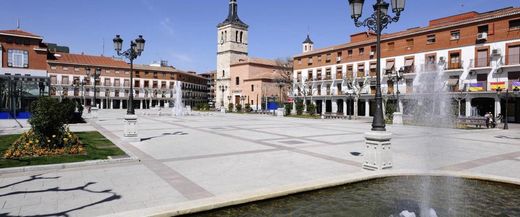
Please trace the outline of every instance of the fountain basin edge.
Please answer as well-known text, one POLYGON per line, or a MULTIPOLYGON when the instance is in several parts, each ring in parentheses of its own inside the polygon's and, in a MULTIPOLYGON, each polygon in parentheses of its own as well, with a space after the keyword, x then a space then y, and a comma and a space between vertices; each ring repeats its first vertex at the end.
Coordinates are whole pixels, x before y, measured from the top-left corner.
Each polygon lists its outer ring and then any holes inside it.
POLYGON ((366 172, 362 172, 299 183, 275 187, 258 189, 253 191, 249 191, 237 193, 232 193, 201 199, 177 203, 173 205, 167 205, 113 214, 109 216, 152 216, 156 217, 177 216, 196 213, 255 202, 277 198, 290 195, 324 189, 382 178, 412 176, 452 177, 474 180, 488 181, 500 183, 516 185, 520 186, 520 179, 486 174, 464 172, 452 171, 442 171, 440 170, 427 172, 414 170, 387 170, 389 171, 366 172))

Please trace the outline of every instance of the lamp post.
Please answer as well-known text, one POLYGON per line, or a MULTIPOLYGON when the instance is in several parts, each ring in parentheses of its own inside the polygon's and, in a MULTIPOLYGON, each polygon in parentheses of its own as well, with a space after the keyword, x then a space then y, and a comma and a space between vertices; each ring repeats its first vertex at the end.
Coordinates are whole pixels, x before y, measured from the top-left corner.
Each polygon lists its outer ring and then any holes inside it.
MULTIPOLYGON (((509 129, 508 124, 508 114, 509 96, 509 90, 506 90, 505 95, 506 102, 505 103, 505 115, 503 116, 504 124, 504 130, 508 130, 509 129)), ((497 95, 499 96, 503 93, 503 89, 499 87, 495 90, 497 91, 497 95)), ((517 87, 516 86, 513 90, 513 93, 515 96, 519 93, 520 89, 517 87)))
POLYGON ((121 35, 117 35, 113 40, 115 50, 118 56, 124 57, 130 61, 130 84, 129 99, 127 111, 127 115, 125 117, 125 129, 124 136, 128 139, 137 139, 137 131, 136 127, 137 123, 137 117, 135 114, 134 104, 133 79, 133 62, 136 58, 140 56, 144 50, 146 40, 145 42, 142 35, 139 35, 138 38, 130 42, 130 48, 127 50, 122 52, 122 48, 123 40, 120 36, 121 35))
POLYGON ((84 105, 85 105, 84 92, 84 87, 86 84, 87 83, 83 80, 79 80, 81 79, 77 78, 72 82, 74 83, 70 86, 74 87, 74 89, 79 88, 81 88, 81 97, 80 95, 81 99, 79 100, 81 100, 81 104, 84 105))
MULTIPOLYGON (((101 74, 101 70, 100 68, 96 68, 94 73, 92 73, 90 68, 86 68, 86 74, 89 78, 90 77, 94 78, 94 93, 93 98, 94 108, 97 108, 97 82, 101 74)), ((92 106, 92 103, 91 104, 92 106)))
POLYGON ((376 109, 372 124, 372 128, 370 132, 365 133, 365 157, 363 165, 363 169, 370 170, 382 170, 392 168, 393 165, 391 153, 391 134, 385 132, 386 130, 383 108, 383 102, 381 90, 381 35, 383 30, 391 23, 396 22, 399 20, 401 12, 404 10, 405 0, 391 0, 392 6, 392 10, 395 14, 394 18, 388 14, 389 4, 382 0, 376 0, 376 2, 373 6, 374 12, 370 17, 361 22, 359 20, 362 15, 363 7, 365 0, 348 0, 351 13, 351 17, 354 21, 356 27, 364 26, 376 33, 376 43, 377 61, 376 70, 376 95, 375 93, 376 109))
POLYGON ((227 86, 223 85, 220 85, 219 88, 220 91, 222 92, 221 105, 222 108, 221 107, 221 111, 223 107, 225 111, 224 98, 224 93, 227 89, 227 86))
POLYGON ((358 20, 362 15, 364 0, 349 0, 350 9, 352 14, 351 17, 354 20, 356 27, 364 26, 375 32, 377 37, 376 46, 377 57, 376 92, 375 98, 376 102, 376 109, 372 125, 372 131, 386 131, 383 111, 382 106, 381 79, 381 36, 382 30, 386 28, 390 23, 397 22, 400 17, 400 13, 404 10, 405 0, 391 0, 392 5, 392 9, 396 16, 392 17, 388 15, 389 4, 382 0, 377 0, 373 7, 375 12, 370 17, 361 22, 358 20))
POLYGON ((347 110, 347 112, 349 116, 349 120, 352 120, 352 115, 353 111, 350 111, 353 109, 349 109, 351 100, 353 103, 353 96, 351 95, 354 95, 350 92, 348 92, 347 110))

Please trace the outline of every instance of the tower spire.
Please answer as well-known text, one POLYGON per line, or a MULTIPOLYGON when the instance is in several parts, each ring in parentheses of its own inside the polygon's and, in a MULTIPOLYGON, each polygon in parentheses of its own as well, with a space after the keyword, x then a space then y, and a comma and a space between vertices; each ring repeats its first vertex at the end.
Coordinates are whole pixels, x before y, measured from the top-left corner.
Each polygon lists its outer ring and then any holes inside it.
POLYGON ((20 28, 21 23, 20 25, 20 20, 18 17, 17 22, 17 30, 20 30, 21 26, 20 28))
POLYGON ((237 0, 230 0, 229 3, 229 11, 228 16, 225 21, 219 24, 219 28, 220 26, 224 26, 230 24, 236 25, 240 26, 244 28, 248 28, 248 25, 241 21, 238 15, 238 5, 237 0))

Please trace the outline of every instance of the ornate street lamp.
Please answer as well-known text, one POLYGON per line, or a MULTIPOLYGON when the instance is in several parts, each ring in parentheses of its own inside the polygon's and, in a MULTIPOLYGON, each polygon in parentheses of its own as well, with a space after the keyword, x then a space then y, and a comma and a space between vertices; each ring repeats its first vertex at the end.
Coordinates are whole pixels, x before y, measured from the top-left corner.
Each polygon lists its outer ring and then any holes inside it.
POLYGON ((391 23, 399 21, 400 13, 404 10, 405 0, 392 0, 392 9, 396 16, 392 17, 388 15, 389 4, 382 0, 377 0, 373 6, 374 12, 370 17, 361 22, 358 20, 362 15, 364 0, 349 0, 351 16, 355 23, 356 27, 364 26, 376 33, 377 38, 376 43, 377 60, 376 73, 376 95, 375 93, 376 108, 373 120, 371 132, 365 133, 365 158, 363 162, 363 169, 372 170, 381 170, 388 169, 393 167, 391 148, 391 134, 386 132, 383 108, 383 102, 381 90, 381 35, 383 30, 391 23))
POLYGON ((130 42, 130 48, 122 53, 122 49, 123 39, 117 34, 113 41, 115 50, 118 56, 124 57, 130 61, 130 87, 127 114, 125 117, 125 123, 124 136, 128 139, 139 141, 137 131, 137 117, 135 114, 134 106, 133 73, 133 62, 137 57, 141 56, 142 52, 144 51, 145 43, 146 42, 140 34, 138 38, 130 42))
POLYGON ((386 131, 383 111, 382 106, 381 79, 381 36, 382 30, 386 28, 391 23, 399 21, 400 13, 404 10, 405 0, 392 0, 392 11, 397 15, 393 17, 388 15, 389 4, 382 0, 378 0, 373 6, 375 12, 368 18, 361 22, 358 20, 362 15, 364 0, 349 0, 350 9, 351 13, 351 17, 355 22, 356 27, 364 26, 375 32, 377 36, 376 49, 377 55, 376 96, 375 94, 376 106, 376 110, 372 125, 372 131, 386 131))
POLYGON ((133 102, 134 97, 133 88, 133 62, 136 58, 140 56, 144 50, 146 40, 145 42, 142 35, 139 35, 139 37, 133 41, 130 42, 130 48, 122 53, 122 48, 123 40, 119 35, 115 35, 117 36, 113 39, 114 47, 115 51, 116 51, 118 56, 124 57, 130 61, 130 90, 128 107, 127 111, 127 115, 135 115, 135 112, 133 102))
MULTIPOLYGON (((94 108, 97 108, 97 81, 98 81, 101 74, 101 68, 96 68, 94 73, 92 73, 90 68, 86 68, 86 75, 89 77, 93 77, 94 83, 94 94, 93 98, 94 108)), ((92 106, 92 101, 91 104, 92 106)))

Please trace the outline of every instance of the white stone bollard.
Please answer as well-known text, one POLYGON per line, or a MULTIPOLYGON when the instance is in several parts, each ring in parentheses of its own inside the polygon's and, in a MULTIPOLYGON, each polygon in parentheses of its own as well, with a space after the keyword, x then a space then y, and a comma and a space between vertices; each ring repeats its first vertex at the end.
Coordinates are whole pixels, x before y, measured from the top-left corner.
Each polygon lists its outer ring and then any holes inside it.
POLYGON ((124 139, 128 141, 128 140, 133 141, 140 141, 140 138, 138 137, 137 126, 137 116, 135 115, 126 115, 124 121, 125 124, 124 129, 124 139))
POLYGON ((403 114, 400 112, 394 112, 393 115, 393 125, 403 125, 403 114))
POLYGON ((391 138, 392 134, 387 132, 372 131, 365 133, 365 149, 364 158, 363 169, 368 170, 383 170, 392 168, 393 164, 391 149, 391 138))

